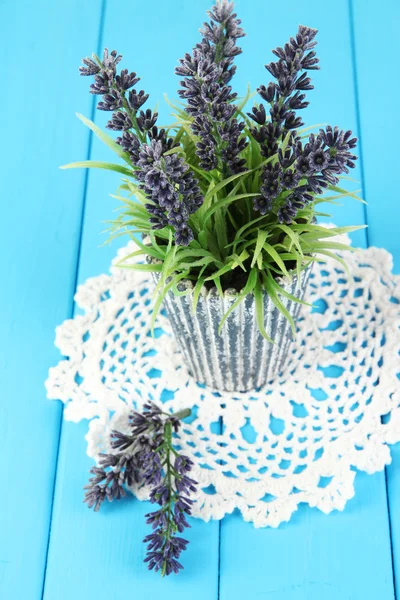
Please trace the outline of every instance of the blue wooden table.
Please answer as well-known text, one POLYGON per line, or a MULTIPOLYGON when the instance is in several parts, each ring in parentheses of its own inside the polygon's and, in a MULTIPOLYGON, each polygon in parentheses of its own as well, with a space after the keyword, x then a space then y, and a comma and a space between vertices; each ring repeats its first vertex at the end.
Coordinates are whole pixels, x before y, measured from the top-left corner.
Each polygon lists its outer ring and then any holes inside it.
MULTIPOLYGON (((133 499, 107 506, 95 515, 82 502, 82 489, 92 462, 86 457, 86 425, 62 422, 62 405, 46 400, 44 386, 48 368, 60 359, 53 345, 55 326, 75 313, 73 298, 77 283, 106 271, 118 245, 100 248, 102 223, 111 217, 115 202, 107 195, 117 189, 118 175, 101 172, 61 172, 58 165, 90 157, 109 161, 110 153, 76 120, 75 111, 94 116, 93 98, 87 93, 88 80, 78 77, 77 68, 81 58, 106 46, 123 53, 126 67, 137 71, 165 121, 169 113, 161 95, 176 98, 177 77, 172 73, 178 58, 191 49, 211 0, 100 0, 56 2, 52 0, 0 0, 0 36, 2 41, 1 148, 1 214, 0 377, 1 385, 0 426, 1 467, 0 492, 0 599, 5 600, 99 600, 115 598, 238 600, 243 598, 281 600, 393 600, 400 591, 400 448, 392 448, 393 463, 383 472, 370 477, 360 472, 356 479, 356 495, 343 512, 327 515, 302 506, 289 523, 277 529, 256 530, 236 513, 219 522, 193 521, 183 574, 163 580, 143 566, 144 548, 141 541, 147 531, 143 517, 150 507, 133 499)), ((237 8, 248 36, 243 39, 234 86, 241 93, 269 80, 263 65, 271 60, 271 48, 284 43, 300 23, 319 28, 319 53, 322 69, 313 76, 316 87, 305 115, 308 124, 329 122, 356 131, 362 142, 357 175, 369 206, 350 201, 334 210, 334 221, 339 224, 368 224, 368 230, 354 235, 355 244, 385 246, 394 256, 396 269, 400 268, 400 208, 397 143, 400 128, 398 39, 400 8, 398 0, 336 0, 328 3, 318 0, 238 0, 237 8)), ((102 115, 96 114, 96 122, 103 124, 102 115)))

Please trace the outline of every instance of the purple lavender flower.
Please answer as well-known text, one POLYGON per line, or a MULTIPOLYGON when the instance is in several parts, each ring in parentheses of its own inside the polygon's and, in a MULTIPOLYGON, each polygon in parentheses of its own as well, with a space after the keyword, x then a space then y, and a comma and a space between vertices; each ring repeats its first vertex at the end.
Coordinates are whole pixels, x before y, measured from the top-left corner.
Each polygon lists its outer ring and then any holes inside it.
POLYGON ((217 168, 224 173, 237 173, 245 169, 245 160, 239 157, 248 142, 241 136, 245 125, 234 117, 235 109, 231 102, 236 96, 227 84, 235 72, 234 57, 241 53, 241 49, 236 46, 236 40, 245 34, 239 26, 240 21, 233 12, 233 3, 222 0, 208 12, 211 22, 205 23, 201 32, 203 39, 196 45, 191 54, 186 54, 176 69, 176 74, 185 77, 180 83, 182 89, 178 91, 179 96, 187 101, 186 112, 194 119, 191 125, 193 132, 201 139, 197 144, 197 153, 202 168, 206 170, 217 168))
POLYGON ((159 504, 161 508, 146 515, 146 522, 152 526, 153 532, 145 537, 144 542, 148 544, 145 562, 149 563, 147 568, 159 571, 164 575, 168 575, 173 572, 178 573, 183 567, 179 561, 180 555, 186 548, 188 541, 176 535, 183 532, 185 528, 190 527, 186 517, 191 514, 192 501, 188 496, 196 491, 196 482, 187 475, 194 465, 188 457, 181 455, 177 455, 173 467, 170 461, 170 454, 167 454, 167 463, 169 467, 169 485, 161 484, 152 491, 150 499, 153 503, 159 504), (173 478, 174 484, 170 485, 173 478))
MULTIPOLYGON (((287 163, 293 149, 298 140, 295 130, 303 124, 301 118, 296 116, 295 110, 304 109, 309 103, 304 101, 305 95, 299 92, 313 87, 306 73, 300 74, 303 69, 319 69, 315 52, 310 50, 316 45, 315 37, 318 31, 300 25, 296 38, 291 38, 284 48, 279 47, 272 52, 278 57, 278 62, 272 62, 265 66, 277 81, 258 88, 258 92, 264 101, 270 105, 270 121, 266 123, 266 110, 263 104, 258 105, 248 114, 257 126, 250 129, 253 136, 259 143, 262 155, 269 158, 277 154, 280 144, 285 138, 289 132, 293 132, 288 141, 288 146, 285 159, 287 163)), ((283 163, 280 156, 281 165, 285 169, 273 178, 270 171, 270 163, 265 166, 262 178, 264 184, 261 189, 262 197, 254 199, 254 209, 264 214, 273 209, 275 199, 282 189, 292 189, 296 184, 299 177, 291 168, 287 176, 285 172, 291 165, 283 163)), ((294 204, 289 204, 287 214, 294 214, 294 204)), ((299 167, 296 171, 300 174, 301 166, 305 164, 300 162, 299 167)))
MULTIPOLYGON (((295 173, 297 173, 298 185, 284 185, 286 189, 294 189, 294 194, 287 196, 278 211, 278 218, 280 222, 290 224, 300 209, 313 200, 313 194, 321 194, 328 185, 336 185, 339 181, 338 175, 349 172, 349 168, 354 168, 356 157, 351 151, 357 143, 357 139, 351 136, 353 132, 341 130, 337 127, 327 126, 325 130, 321 129, 318 135, 311 134, 307 142, 304 146, 297 139, 294 151, 296 158, 294 163, 295 173)), ((288 169, 283 173, 282 181, 287 177, 288 169)))
POLYGON ((295 130, 304 124, 294 111, 303 109, 308 105, 302 92, 314 88, 307 73, 302 71, 319 69, 315 50, 317 30, 300 25, 296 38, 291 38, 283 48, 278 48, 273 51, 279 61, 270 63, 265 67, 277 81, 258 88, 258 92, 263 100, 269 104, 270 121, 268 123, 266 110, 263 104, 254 107, 249 115, 256 125, 250 129, 253 136, 260 145, 261 154, 267 158, 277 155, 278 161, 266 163, 262 175, 261 196, 254 199, 254 209, 264 215, 271 211, 276 212, 279 222, 290 224, 302 208, 313 199, 313 194, 321 194, 329 184, 334 185, 338 183, 338 175, 354 167, 356 156, 349 151, 356 146, 356 138, 352 138, 351 131, 344 131, 328 126, 317 135, 311 134, 304 147, 295 130), (283 154, 280 146, 286 138, 286 147, 283 154), (285 192, 281 200, 280 193, 285 192))
MULTIPOLYGON (((270 114, 271 118, 270 127, 252 128, 252 134, 260 144, 262 154, 267 158, 275 154, 279 140, 284 138, 289 131, 300 127, 303 123, 300 118, 296 116, 295 111, 306 107, 309 103, 304 101, 305 95, 300 93, 300 90, 313 89, 311 82, 306 73, 300 74, 302 70, 319 69, 315 52, 311 50, 316 44, 315 37, 318 31, 304 26, 299 26, 296 38, 291 38, 284 48, 277 48, 272 52, 278 57, 278 61, 267 64, 266 68, 277 81, 269 83, 267 87, 261 85, 257 90, 260 95, 270 106, 270 114)), ((261 104, 248 114, 258 125, 264 125, 266 112, 264 105, 261 104)))
POLYGON ((99 462, 100 466, 92 468, 90 472, 93 476, 89 479, 89 483, 85 487, 86 492, 84 500, 90 508, 94 507, 94 511, 98 511, 103 501, 107 498, 110 502, 115 499, 119 499, 126 496, 124 485, 130 485, 137 480, 137 476, 139 465, 135 455, 126 455, 102 454, 99 462))
POLYGON ((163 146, 161 141, 153 139, 150 144, 143 144, 140 149, 136 164, 139 168, 137 175, 142 190, 152 202, 145 205, 151 216, 150 221, 155 229, 163 227, 168 224, 173 226, 175 230, 175 238, 178 245, 188 245, 193 239, 193 234, 188 225, 189 217, 203 204, 203 197, 196 179, 182 158, 177 153, 163 156, 163 146))
POLYGON ((146 432, 150 427, 157 432, 161 430, 163 423, 162 418, 163 412, 159 406, 152 402, 144 404, 142 413, 135 411, 130 415, 130 423, 133 435, 138 436, 146 432))
POLYGON ((272 200, 279 194, 282 189, 282 183, 281 179, 282 171, 280 164, 276 163, 274 166, 272 163, 268 163, 265 168, 262 174, 262 179, 263 183, 261 187, 261 192, 263 197, 268 200, 272 200))
MULTIPOLYGON (((176 154, 164 155, 178 144, 168 137, 164 129, 158 129, 156 125, 158 114, 150 109, 140 110, 149 97, 143 90, 137 91, 134 87, 140 80, 134 72, 130 73, 125 69, 117 74, 116 67, 122 58, 114 49, 111 53, 105 48, 102 61, 97 57, 83 59, 84 66, 80 68, 81 75, 94 75, 94 82, 91 86, 91 93, 104 95, 97 107, 100 110, 112 112, 112 116, 107 125, 108 129, 124 132, 116 141, 129 154, 142 190, 147 195, 149 202, 146 207, 150 215, 149 222, 155 230, 171 225, 175 230, 175 240, 178 245, 188 245, 193 239, 193 233, 188 224, 190 217, 204 202, 197 180, 181 157, 176 154)), ((224 139, 237 133, 232 123, 231 127, 220 132, 224 139)), ((231 149, 227 147, 226 156, 234 162, 235 156, 231 149)))

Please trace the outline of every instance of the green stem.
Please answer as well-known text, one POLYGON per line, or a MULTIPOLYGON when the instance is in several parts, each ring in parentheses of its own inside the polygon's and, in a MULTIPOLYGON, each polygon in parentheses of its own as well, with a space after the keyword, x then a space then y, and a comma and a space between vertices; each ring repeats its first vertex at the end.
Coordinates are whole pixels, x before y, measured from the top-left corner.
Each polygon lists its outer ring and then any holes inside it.
MULTIPOLYGON (((131 120, 134 129, 136 134, 142 142, 142 143, 146 143, 147 139, 146 138, 146 133, 142 132, 139 127, 137 122, 136 115, 136 111, 131 109, 127 100, 126 101, 125 93, 121 92, 117 87, 115 83, 113 82, 110 88, 117 92, 121 95, 122 103, 124 108, 131 120)), ((104 69, 104 65, 98 56, 94 54, 93 56, 98 65, 100 69, 104 69)))
MULTIPOLYGON (((226 166, 222 161, 221 153, 224 148, 224 143, 226 146, 226 142, 223 142, 220 135, 218 131, 218 122, 213 121, 210 117, 210 121, 212 126, 212 133, 217 143, 216 149, 217 165, 218 170, 222 173, 223 178, 229 175, 229 171, 226 166)), ((222 25, 224 29, 224 36, 215 46, 215 55, 214 60, 216 64, 220 63, 223 58, 223 50, 225 42, 227 38, 226 31, 226 23, 223 23, 222 25)), ((205 83, 199 78, 197 78, 201 84, 205 83)), ((208 117, 212 116, 208 113, 208 117)))
POLYGON ((187 408, 185 408, 173 414, 173 418, 174 417, 181 420, 191 416, 192 412, 191 409, 187 408))
POLYGON ((136 111, 130 109, 129 105, 124 93, 122 93, 117 89, 115 85, 113 85, 113 89, 118 90, 121 95, 123 106, 131 120, 136 133, 139 138, 142 142, 142 143, 146 143, 147 139, 146 138, 146 133, 141 131, 138 125, 136 115, 136 111))
MULTIPOLYGON (((169 498, 167 509, 167 527, 164 536, 164 548, 169 541, 171 537, 172 531, 172 521, 171 517, 173 500, 173 493, 171 475, 171 462, 170 453, 172 445, 172 427, 170 422, 166 422, 164 427, 164 431, 166 447, 166 483, 170 493, 169 498)), ((161 571, 161 575, 164 577, 166 574, 166 561, 164 561, 161 571)))

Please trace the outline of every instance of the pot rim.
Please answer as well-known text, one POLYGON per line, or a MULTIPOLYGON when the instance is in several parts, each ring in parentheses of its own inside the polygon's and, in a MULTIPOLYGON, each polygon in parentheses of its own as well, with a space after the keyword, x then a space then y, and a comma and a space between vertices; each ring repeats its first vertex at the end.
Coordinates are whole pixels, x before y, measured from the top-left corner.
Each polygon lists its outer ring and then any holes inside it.
MULTIPOLYGON (((204 284, 203 285, 200 291, 200 297, 207 299, 221 298, 222 297, 215 285, 208 289, 204 284)), ((187 292, 184 296, 189 295, 193 292, 195 285, 192 279, 182 279, 177 285, 178 292, 187 292)), ((292 276, 291 280, 285 276, 276 278, 276 282, 282 287, 285 288, 292 285, 294 282, 298 281, 298 276, 297 271, 288 271, 292 276)), ((227 288, 223 293, 223 297, 228 298, 236 298, 242 293, 233 288, 227 288)), ((300 273, 300 281, 304 278, 305 274, 312 268, 313 263, 311 262, 304 267, 303 267, 300 273)), ((162 262, 147 255, 146 260, 149 264, 159 264, 162 262)), ((157 272, 153 272, 152 275, 158 279, 161 275, 157 272)))

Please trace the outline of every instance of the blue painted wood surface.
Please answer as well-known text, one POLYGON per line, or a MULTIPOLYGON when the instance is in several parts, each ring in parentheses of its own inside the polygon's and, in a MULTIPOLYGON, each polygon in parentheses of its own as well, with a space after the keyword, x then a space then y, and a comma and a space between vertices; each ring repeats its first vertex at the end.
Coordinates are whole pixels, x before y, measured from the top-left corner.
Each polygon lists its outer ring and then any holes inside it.
MULTIPOLYGON (((192 46, 211 0, 131 1, 54 2, 43 0, 34 3, 3 0, 0 4, 0 33, 3 44, 1 219, 3 224, 0 245, 3 264, 0 315, 1 386, 0 431, 3 469, 0 486, 0 598, 6 600, 104 599, 126 597, 168 598, 306 600, 394 600, 394 581, 400 582, 400 451, 396 447, 387 474, 356 475, 356 495, 343 512, 327 515, 302 506, 290 522, 276 530, 256 530, 236 513, 217 523, 193 522, 183 575, 162 580, 143 566, 144 515, 149 506, 131 498, 94 514, 82 504, 82 491, 91 462, 85 455, 87 424, 62 423, 60 405, 46 401, 43 384, 47 369, 60 358, 53 346, 54 326, 74 314, 73 295, 76 283, 107 270, 118 245, 102 247, 101 221, 109 220, 114 203, 108 195, 117 187, 117 175, 107 173, 59 172, 58 164, 89 157, 110 160, 110 152, 90 136, 73 114, 76 110, 90 116, 93 107, 87 91, 88 80, 76 75, 80 58, 105 45, 123 52, 126 66, 137 71, 166 123, 169 115, 161 95, 176 97, 177 79, 172 73, 178 58, 192 46)), ((361 132, 361 159, 356 177, 361 179, 368 207, 351 202, 334 210, 334 220, 340 224, 369 223, 368 233, 354 235, 355 244, 385 246, 394 254, 396 271, 400 270, 398 168, 393 142, 398 128, 398 59, 395 51, 400 21, 398 1, 338 0, 334 3, 288 0, 285 4, 262 0, 238 0, 237 8, 249 37, 243 39, 235 86, 239 93, 268 80, 263 64, 271 59, 271 48, 283 43, 301 23, 319 28, 319 52, 322 70, 314 75, 316 88, 305 116, 309 124, 328 121, 361 132)), ((97 113, 96 122, 104 124, 104 115, 97 113)))

